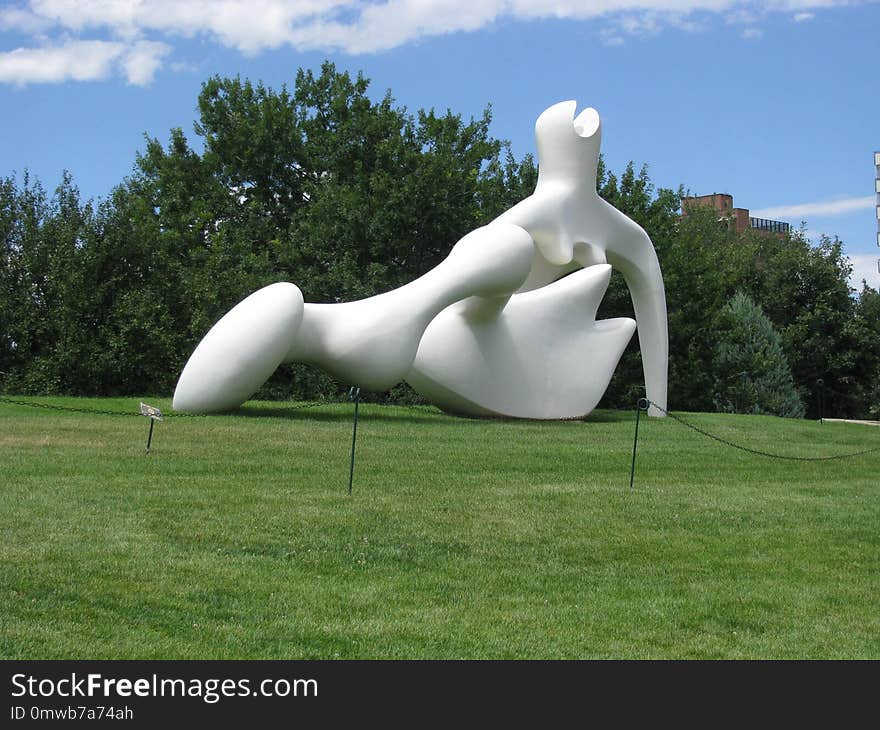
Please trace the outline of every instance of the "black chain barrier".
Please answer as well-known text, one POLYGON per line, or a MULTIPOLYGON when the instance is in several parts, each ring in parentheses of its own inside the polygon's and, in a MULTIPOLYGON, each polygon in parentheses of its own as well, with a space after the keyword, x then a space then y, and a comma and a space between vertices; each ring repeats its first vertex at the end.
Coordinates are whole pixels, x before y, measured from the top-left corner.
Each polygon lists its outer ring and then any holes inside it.
MULTIPOLYGON (((55 411, 78 413, 94 415, 150 417, 150 425, 146 445, 146 454, 150 456, 155 420, 163 420, 159 410, 141 404, 140 412, 122 411, 92 408, 82 408, 44 403, 37 401, 26 401, 0 396, 0 402, 22 406, 55 411)), ((345 394, 340 395, 333 399, 315 400, 288 406, 287 410, 303 410, 321 406, 343 403, 346 399, 354 402, 354 416, 348 489, 348 494, 351 495, 352 491, 355 463, 355 448, 358 420, 358 408, 360 400, 360 388, 354 386, 345 394)), ((192 417, 203 418, 208 414, 192 414, 179 412, 165 415, 177 418, 184 417, 192 417)))
MULTIPOLYGON (((653 406, 676 422, 706 437, 724 445, 758 456, 790 461, 811 462, 821 462, 855 457, 880 451, 880 446, 854 452, 827 456, 807 457, 787 455, 769 452, 738 444, 691 423, 660 405, 646 398, 639 398, 636 407, 636 419, 630 479, 630 489, 633 485, 635 473, 640 414, 653 406)), ((303 410, 328 405, 338 404, 348 400, 354 403, 354 417, 348 491, 351 495, 354 469, 355 444, 356 440, 360 389, 353 386, 347 394, 342 394, 333 399, 316 400, 288 406, 288 410, 303 410)), ((142 417, 144 413, 138 412, 76 407, 21 400, 0 396, 0 402, 22 406, 57 411, 97 415, 142 417)), ((167 415, 176 418, 188 417, 205 418, 206 414, 171 413, 167 415)), ((151 417, 150 432, 147 443, 147 453, 149 454, 152 435, 153 420, 151 417)))
MULTIPOLYGON (((150 417, 150 423, 146 446, 146 454, 150 456, 155 421, 164 419, 159 411, 142 403, 139 412, 91 408, 84 408, 45 403, 37 401, 27 401, 0 396, 0 402, 16 405, 47 410, 92 415, 150 417)), ((348 491, 351 495, 354 472, 354 460, 355 440, 357 431, 358 409, 360 392, 360 388, 352 388, 347 395, 348 399, 354 401, 354 426, 348 491)), ((302 410, 327 405, 343 403, 347 398, 344 394, 334 399, 328 399, 312 401, 287 406, 287 410, 302 410)), ((204 418, 209 414, 195 414, 179 412, 169 413, 163 417, 184 418, 204 418)))
MULTIPOLYGON (((36 401, 26 401, 0 396, 0 402, 22 406, 57 411, 77 413, 92 415, 127 416, 142 417, 143 413, 132 411, 123 411, 103 409, 75 407, 44 403, 36 401)), ((299 410, 334 404, 343 403, 347 396, 343 395, 334 399, 304 402, 299 404, 286 406, 288 410, 299 410)), ((206 418, 211 414, 200 414, 180 412, 163 413, 163 418, 206 418)))
POLYGON ((80 408, 53 404, 42 403, 35 401, 23 401, 0 396, 0 402, 27 407, 38 408, 48 410, 98 415, 123 416, 130 416, 141 417, 142 414, 138 412, 80 408))
POLYGON ((880 446, 855 452, 828 456, 808 457, 785 455, 763 451, 735 443, 715 434, 709 432, 687 421, 654 402, 647 399, 640 399, 639 406, 640 410, 647 410, 648 406, 653 406, 677 422, 707 437, 725 445, 753 454, 765 457, 794 461, 827 461, 854 457, 874 452, 880 451, 880 446))

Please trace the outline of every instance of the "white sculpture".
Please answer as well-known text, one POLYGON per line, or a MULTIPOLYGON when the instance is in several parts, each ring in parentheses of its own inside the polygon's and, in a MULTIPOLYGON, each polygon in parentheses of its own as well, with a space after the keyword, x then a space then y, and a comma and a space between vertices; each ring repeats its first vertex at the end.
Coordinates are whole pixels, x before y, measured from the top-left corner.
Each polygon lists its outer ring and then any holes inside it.
POLYGON ((417 280, 395 290, 360 301, 337 304, 305 304, 297 286, 278 282, 251 295, 230 311, 207 334, 185 365, 175 392, 173 408, 197 413, 228 410, 246 401, 282 362, 306 362, 322 367, 343 382, 382 391, 403 380, 441 407, 457 413, 544 419, 573 418, 587 414, 596 406, 637 323, 629 319, 594 320, 614 267, 622 271, 632 297, 638 327, 648 399, 666 408, 668 341, 664 287, 655 252, 646 231, 599 197, 596 182, 601 133, 598 112, 588 108, 575 118, 574 100, 553 105, 536 122, 539 174, 535 192, 491 223, 464 236, 441 264, 417 280))

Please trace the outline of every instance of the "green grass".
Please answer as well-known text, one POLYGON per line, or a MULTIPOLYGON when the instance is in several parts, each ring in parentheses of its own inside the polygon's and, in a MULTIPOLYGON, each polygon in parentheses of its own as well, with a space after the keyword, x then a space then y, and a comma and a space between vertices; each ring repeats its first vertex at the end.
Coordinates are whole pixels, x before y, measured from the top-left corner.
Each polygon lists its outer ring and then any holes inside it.
MULTIPOLYGON (((156 425, 152 455, 144 455, 148 420, 45 411, 0 402, 0 658, 880 658, 880 452, 840 461, 804 463, 764 459, 719 445, 668 419, 642 419, 635 489, 628 488, 634 414, 596 411, 586 422, 545 423, 462 420, 433 410, 361 405, 354 493, 347 495, 352 406, 342 404, 297 411, 284 404, 251 403, 236 415, 169 419, 156 425)), ((735 442, 794 455, 834 454, 880 446, 880 430, 867 426, 691 413, 692 421, 735 442)), ((137 399, 55 399, 65 406, 137 410, 137 399)))

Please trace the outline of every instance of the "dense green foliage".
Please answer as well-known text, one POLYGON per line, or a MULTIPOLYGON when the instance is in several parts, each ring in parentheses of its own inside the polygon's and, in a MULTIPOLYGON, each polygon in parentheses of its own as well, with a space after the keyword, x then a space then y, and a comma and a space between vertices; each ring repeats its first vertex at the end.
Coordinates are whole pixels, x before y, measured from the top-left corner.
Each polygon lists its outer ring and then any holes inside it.
MULTIPOLYGON (((326 62, 318 73, 299 71, 293 89, 276 91, 242 79, 211 78, 202 87, 195 131, 200 144, 192 144, 180 128, 172 130, 167 144, 148 137, 131 174, 104 201, 83 201, 67 173, 53 195, 28 177, 0 179, 0 390, 14 393, 123 394, 135 392, 170 393, 187 356, 215 320, 254 289, 279 280, 295 281, 310 302, 348 301, 392 289, 434 267, 460 237, 532 192, 538 174, 532 157, 516 160, 505 143, 490 136, 490 113, 469 122, 450 112, 406 112, 389 95, 373 102, 364 77, 353 78, 326 62)), ((631 164, 619 178, 601 167, 600 194, 645 227, 655 243, 665 276, 670 324, 670 406, 712 410, 717 378, 712 366, 718 312, 736 291, 743 291, 762 308, 781 337, 782 346, 810 414, 816 413, 815 382, 826 381, 829 410, 836 415, 877 415, 880 361, 878 293, 868 288, 855 298, 847 285, 848 265, 837 240, 811 246, 799 232, 785 237, 736 234, 719 225, 711 211, 696 211, 679 221, 681 191, 654 190, 644 168, 638 175, 631 164)), ((346 386, 308 367, 282 368, 261 393, 268 397, 310 397, 346 386)), ((641 392, 641 371, 635 337, 605 397, 604 405, 630 407, 641 392)), ((603 316, 631 314, 629 295, 616 275, 602 309, 603 316)))
MULTIPOLYGON (((399 286, 435 266, 462 235, 496 216, 533 189, 537 173, 530 157, 516 163, 505 144, 489 136, 490 114, 466 123, 458 115, 420 111, 415 117, 394 106, 390 95, 375 104, 367 95, 368 82, 324 65, 319 75, 300 71, 292 94, 237 79, 210 78, 200 94, 197 131, 205 150, 197 154, 180 129, 173 130, 167 146, 149 138, 133 173, 98 208, 80 203, 75 185, 67 175, 51 199, 37 183, 3 180, 0 189, 0 235, 3 241, 0 364, 2 388, 8 392, 110 394, 138 391, 168 393, 193 347, 217 318, 253 290, 277 280, 295 280, 309 301, 322 302, 357 299, 399 286)), ((284 372, 273 381, 283 394, 309 395, 334 386, 322 375, 300 367, 296 378, 284 372)))
POLYGON ((793 381, 790 368, 781 344, 781 339, 764 313, 747 295, 739 292, 721 309, 716 326, 717 340, 713 353, 713 373, 716 379, 714 401, 717 408, 723 412, 764 414, 795 418, 804 417, 804 407, 793 381))
MULTIPOLYGON (((838 461, 798 463, 757 458, 706 439, 669 419, 642 420, 635 489, 627 488, 634 425, 632 412, 597 411, 585 422, 490 422, 447 417, 430 408, 362 407, 353 495, 346 496, 352 407, 348 404, 293 411, 287 404, 256 402, 231 417, 169 418, 156 426, 151 457, 144 456, 147 420, 61 413, 0 403, 0 458, 6 479, 0 521, 0 659, 663 658, 880 658, 880 551, 878 453, 838 461)), ((876 427, 706 413, 689 419, 738 443, 800 456, 833 455, 878 446, 876 427)), ((138 401, 57 399, 55 405, 136 411, 138 401)))

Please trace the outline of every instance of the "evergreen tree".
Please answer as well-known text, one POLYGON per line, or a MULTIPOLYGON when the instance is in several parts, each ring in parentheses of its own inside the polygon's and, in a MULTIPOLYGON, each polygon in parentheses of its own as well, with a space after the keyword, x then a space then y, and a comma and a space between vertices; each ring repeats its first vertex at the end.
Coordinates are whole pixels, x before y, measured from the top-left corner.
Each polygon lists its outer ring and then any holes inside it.
POLYGON ((793 380, 790 367, 784 353, 779 335, 761 309, 745 294, 738 292, 722 309, 718 317, 715 333, 718 338, 713 352, 714 402, 717 410, 736 413, 757 413, 799 418, 804 416, 804 406, 793 380))

